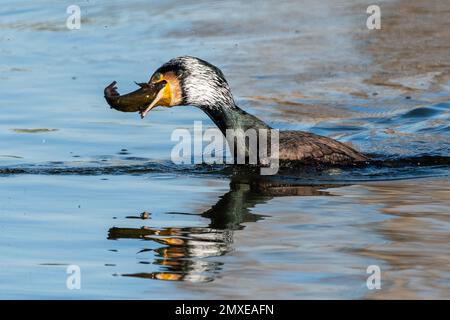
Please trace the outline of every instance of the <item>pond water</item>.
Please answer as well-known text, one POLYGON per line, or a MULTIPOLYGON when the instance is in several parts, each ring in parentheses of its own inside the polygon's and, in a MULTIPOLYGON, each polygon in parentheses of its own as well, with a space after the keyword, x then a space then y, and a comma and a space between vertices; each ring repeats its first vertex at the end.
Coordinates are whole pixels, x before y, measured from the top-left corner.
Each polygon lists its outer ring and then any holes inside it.
POLYGON ((367 1, 281 1, 268 2, 250 1, 200 1, 193 5, 177 0, 158 2, 134 1, 79 1, 82 17, 81 30, 67 30, 66 24, 68 2, 3 1, 0 21, 0 298, 39 299, 57 298, 72 299, 107 298, 150 299, 275 298, 279 299, 450 298, 450 181, 450 135, 449 116, 450 72, 447 24, 450 4, 427 5, 427 1, 381 1, 384 29, 376 31, 365 28, 367 1), (154 70, 169 59, 181 55, 195 55, 222 68, 238 104, 277 128, 307 130, 348 142, 377 160, 377 164, 363 168, 295 171, 262 178, 232 167, 174 165, 170 160, 172 130, 192 127, 196 120, 212 128, 212 122, 197 108, 186 106, 154 111, 146 118, 110 110, 103 97, 103 87, 117 79, 121 94, 136 89, 133 81, 146 82, 154 70), (413 41, 400 41, 399 25, 414 31, 407 23, 412 16, 423 22, 413 41), (368 290, 366 269, 373 264, 381 269, 381 290, 368 290), (78 265, 81 271, 81 290, 69 290, 66 284, 69 265, 78 265), (430 31, 435 35, 427 46, 422 45, 430 31))

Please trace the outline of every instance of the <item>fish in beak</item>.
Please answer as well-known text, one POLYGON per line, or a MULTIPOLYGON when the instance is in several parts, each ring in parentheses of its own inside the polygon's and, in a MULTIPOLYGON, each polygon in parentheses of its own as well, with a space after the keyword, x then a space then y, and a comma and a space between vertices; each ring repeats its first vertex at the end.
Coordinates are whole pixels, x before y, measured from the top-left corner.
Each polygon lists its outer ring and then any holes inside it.
POLYGON ((140 88, 137 90, 124 95, 120 95, 117 90, 116 81, 113 82, 104 89, 104 97, 111 108, 124 112, 138 112, 143 119, 147 113, 153 108, 157 106, 157 104, 163 97, 164 93, 164 89, 167 83, 168 82, 164 80, 156 83, 136 83, 140 88))

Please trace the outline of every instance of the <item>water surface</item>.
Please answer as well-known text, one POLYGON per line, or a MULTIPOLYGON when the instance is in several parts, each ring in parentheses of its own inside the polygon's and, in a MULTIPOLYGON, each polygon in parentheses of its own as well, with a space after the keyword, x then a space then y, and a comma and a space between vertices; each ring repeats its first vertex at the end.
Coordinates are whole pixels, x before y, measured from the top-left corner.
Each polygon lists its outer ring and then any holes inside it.
POLYGON ((449 222, 450 192, 449 171, 449 106, 450 80, 448 20, 448 6, 438 1, 382 1, 384 31, 370 31, 365 28, 367 1, 305 1, 300 5, 293 1, 270 2, 202 1, 192 5, 179 1, 150 2, 138 1, 82 1, 82 30, 70 31, 65 27, 66 9, 72 2, 3 2, 0 30, 0 298, 66 299, 95 298, 169 299, 254 298, 450 298, 449 222), (256 177, 243 170, 217 166, 175 166, 170 160, 172 130, 192 127, 195 120, 202 120, 205 126, 213 125, 201 111, 189 106, 154 111, 145 119, 108 109, 103 97, 103 87, 117 79, 121 93, 134 89, 133 81, 146 81, 157 67, 172 57, 189 54, 200 57, 221 67, 228 80, 239 105, 277 128, 307 130, 353 144, 376 160, 371 167, 283 172, 278 177, 256 177), (66 285, 68 264, 81 267, 82 290, 69 290, 66 285), (378 265, 382 272, 382 290, 367 290, 368 265, 378 265), (402 24, 416 38, 401 41, 402 24), (414 16, 421 26, 407 24, 414 16))

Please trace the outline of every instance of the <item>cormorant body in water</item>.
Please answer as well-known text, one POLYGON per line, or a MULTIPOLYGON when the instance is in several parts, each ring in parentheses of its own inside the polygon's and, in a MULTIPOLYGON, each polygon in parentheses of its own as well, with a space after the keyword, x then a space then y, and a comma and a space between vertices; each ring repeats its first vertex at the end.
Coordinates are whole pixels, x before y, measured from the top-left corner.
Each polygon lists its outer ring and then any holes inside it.
MULTIPOLYGON (((139 83, 140 89, 122 96, 117 92, 116 81, 105 88, 105 97, 108 103, 113 108, 125 112, 139 112, 142 118, 152 109, 158 106, 170 107, 182 105, 191 105, 199 108, 206 113, 225 136, 227 129, 240 129, 245 132, 249 129, 273 129, 268 125, 256 117, 239 108, 235 103, 229 86, 221 70, 206 61, 191 56, 184 56, 170 60, 155 71, 148 83, 139 83)), ((347 145, 330 138, 303 131, 289 131, 279 131, 279 160, 281 164, 334 165, 351 165, 363 163, 369 158, 347 145)))

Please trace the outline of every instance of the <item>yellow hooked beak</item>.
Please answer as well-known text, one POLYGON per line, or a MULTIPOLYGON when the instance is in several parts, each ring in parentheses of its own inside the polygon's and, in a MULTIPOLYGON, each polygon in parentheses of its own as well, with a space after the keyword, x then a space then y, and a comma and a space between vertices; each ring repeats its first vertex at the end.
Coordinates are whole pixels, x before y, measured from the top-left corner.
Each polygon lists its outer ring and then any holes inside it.
POLYGON ((164 86, 159 91, 154 99, 143 112, 140 112, 142 119, 146 116, 149 111, 158 106, 171 107, 172 97, 170 83, 165 79, 163 74, 157 73, 151 77, 150 83, 151 83, 157 86, 160 83, 164 83, 164 86))

